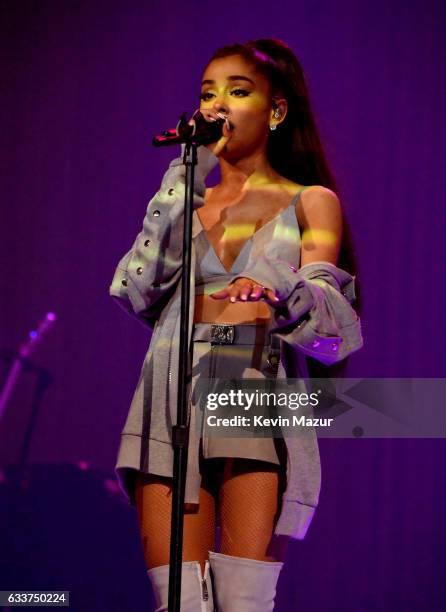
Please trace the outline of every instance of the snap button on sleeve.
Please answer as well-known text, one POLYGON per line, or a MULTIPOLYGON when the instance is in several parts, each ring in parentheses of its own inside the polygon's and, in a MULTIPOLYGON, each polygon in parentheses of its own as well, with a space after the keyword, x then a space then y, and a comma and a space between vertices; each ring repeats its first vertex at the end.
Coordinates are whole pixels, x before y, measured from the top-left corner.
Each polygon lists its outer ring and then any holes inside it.
POLYGON ((142 267, 138 267, 136 271, 137 274, 140 275, 142 274, 143 270, 143 268, 142 267))
POLYGON ((316 348, 317 347, 320 345, 320 341, 316 339, 314 341, 313 339, 312 346, 316 348))
POLYGON ((168 195, 174 195, 175 191, 173 188, 170 188, 168 191, 168 195))
POLYGON ((160 216, 160 211, 158 210, 154 210, 152 214, 155 218, 156 217, 160 216))
POLYGON ((127 279, 123 279, 121 282, 122 285, 126 287, 127 285, 127 279))
POLYGON ((274 354, 269 354, 269 357, 268 355, 267 360, 268 364, 272 367, 276 367, 279 363, 279 359, 278 355, 274 354))
POLYGON ((333 352, 337 352, 339 348, 339 345, 336 343, 332 343, 332 347, 331 347, 333 352))

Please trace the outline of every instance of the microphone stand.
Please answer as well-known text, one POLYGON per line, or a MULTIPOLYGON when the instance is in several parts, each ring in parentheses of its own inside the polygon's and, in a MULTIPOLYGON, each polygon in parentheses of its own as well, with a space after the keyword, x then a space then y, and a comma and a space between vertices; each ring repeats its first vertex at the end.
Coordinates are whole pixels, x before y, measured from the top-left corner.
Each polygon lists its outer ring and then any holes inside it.
POLYGON ((189 140, 186 144, 183 160, 186 169, 185 182, 183 248, 182 275, 180 336, 179 349, 178 402, 177 411, 177 424, 172 427, 172 444, 174 453, 170 556, 168 612, 180 612, 183 533, 184 501, 188 451, 189 427, 187 420, 187 395, 190 353, 188 343, 189 331, 190 275, 191 263, 192 223, 195 167, 197 163, 197 143, 193 140, 189 140))
POLYGON ((175 130, 168 130, 153 138, 152 144, 158 147, 181 143, 185 143, 183 163, 186 167, 185 178, 183 246, 182 257, 180 328, 177 422, 172 428, 172 443, 174 455, 172 496, 171 531, 169 568, 169 583, 168 612, 180 612, 183 535, 184 502, 187 468, 189 433, 189 425, 187 421, 189 369, 190 363, 189 329, 190 279, 191 263, 192 223, 195 171, 197 163, 197 146, 209 144, 218 140, 221 136, 221 131, 224 120, 218 120, 211 124, 204 122, 202 114, 198 111, 193 115, 197 125, 193 128, 186 122, 186 113, 183 113, 175 130))

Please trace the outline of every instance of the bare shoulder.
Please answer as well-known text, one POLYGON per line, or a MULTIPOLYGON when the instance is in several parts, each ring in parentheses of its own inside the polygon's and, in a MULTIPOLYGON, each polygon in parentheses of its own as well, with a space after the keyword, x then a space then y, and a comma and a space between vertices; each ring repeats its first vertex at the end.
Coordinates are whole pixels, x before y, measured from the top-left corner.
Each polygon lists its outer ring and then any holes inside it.
POLYGON ((333 190, 321 185, 312 185, 310 186, 304 186, 301 196, 299 200, 304 208, 319 204, 323 205, 340 206, 340 202, 338 196, 333 190))
POLYGON ((304 228, 313 225, 325 224, 327 222, 339 222, 342 215, 341 203, 337 195, 333 190, 321 185, 311 185, 304 188, 296 203, 296 213, 299 225, 304 228))

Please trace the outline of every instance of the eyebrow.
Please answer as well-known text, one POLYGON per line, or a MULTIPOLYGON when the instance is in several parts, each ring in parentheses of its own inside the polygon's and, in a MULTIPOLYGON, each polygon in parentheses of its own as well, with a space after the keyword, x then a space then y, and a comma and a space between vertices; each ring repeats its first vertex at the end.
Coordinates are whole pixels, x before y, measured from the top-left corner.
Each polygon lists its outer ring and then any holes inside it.
MULTIPOLYGON (((232 75, 228 77, 229 82, 230 81, 238 81, 238 80, 250 82, 250 83, 255 84, 254 81, 249 78, 245 76, 239 75, 232 75)), ((207 79, 202 82, 202 85, 213 84, 215 83, 215 81, 210 79, 207 79)))

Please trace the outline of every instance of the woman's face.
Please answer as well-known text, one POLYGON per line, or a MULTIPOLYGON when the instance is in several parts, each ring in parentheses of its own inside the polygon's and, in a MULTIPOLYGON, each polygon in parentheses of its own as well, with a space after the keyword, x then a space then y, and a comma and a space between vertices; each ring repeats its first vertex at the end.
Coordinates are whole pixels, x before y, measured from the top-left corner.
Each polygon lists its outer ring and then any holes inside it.
POLYGON ((269 127, 273 113, 270 85, 266 77, 256 71, 253 65, 249 63, 240 55, 234 55, 223 58, 215 59, 209 64, 204 73, 201 90, 201 110, 211 109, 226 114, 232 128, 231 138, 226 146, 225 156, 236 157, 247 155, 266 149, 269 133, 269 127))

